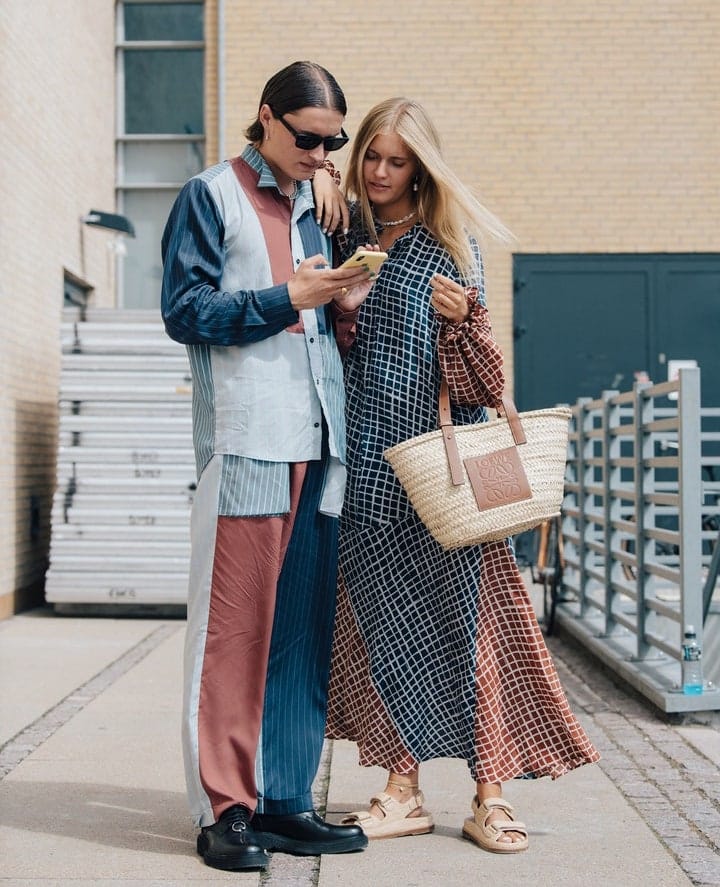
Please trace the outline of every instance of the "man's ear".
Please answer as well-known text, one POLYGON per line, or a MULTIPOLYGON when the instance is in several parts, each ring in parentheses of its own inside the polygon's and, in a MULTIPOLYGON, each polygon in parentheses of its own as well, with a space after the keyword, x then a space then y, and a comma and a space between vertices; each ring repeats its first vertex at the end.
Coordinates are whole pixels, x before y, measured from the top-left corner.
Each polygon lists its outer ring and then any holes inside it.
POLYGON ((270 122, 274 117, 274 116, 270 107, 268 104, 262 104, 260 108, 258 114, 258 118, 262 125, 265 130, 270 122))

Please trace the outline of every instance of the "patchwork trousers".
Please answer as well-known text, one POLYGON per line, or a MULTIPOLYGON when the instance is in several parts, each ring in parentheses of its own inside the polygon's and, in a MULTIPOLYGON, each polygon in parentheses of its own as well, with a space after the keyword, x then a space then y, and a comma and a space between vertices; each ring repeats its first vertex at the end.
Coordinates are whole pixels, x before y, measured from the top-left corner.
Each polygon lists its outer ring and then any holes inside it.
POLYGON ((313 809, 311 787, 318 767, 323 744, 327 704, 327 688, 336 597, 338 519, 318 513, 325 473, 324 460, 290 465, 291 512, 277 516, 241 517, 217 516, 222 460, 218 455, 203 470, 194 501, 191 522, 191 560, 184 665, 182 741, 188 797, 194 825, 209 826, 229 807, 237 803, 268 814, 290 814, 313 809))

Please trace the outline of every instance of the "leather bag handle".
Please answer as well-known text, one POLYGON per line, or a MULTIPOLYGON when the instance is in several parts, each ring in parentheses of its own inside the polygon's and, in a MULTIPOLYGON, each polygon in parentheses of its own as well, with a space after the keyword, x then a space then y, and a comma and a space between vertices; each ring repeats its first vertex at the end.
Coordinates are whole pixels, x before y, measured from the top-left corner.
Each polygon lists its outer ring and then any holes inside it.
MULTIPOLYGON (((452 421, 449 389, 444 376, 441 380, 439 395, 439 424, 442 435, 451 476, 452 485, 457 486, 465 483, 465 477, 452 421)), ((516 446, 521 445, 527 442, 521 420, 513 400, 507 395, 503 393, 501 405, 497 407, 498 413, 506 418, 516 446)))
POLYGON ((439 395, 439 423, 442 434, 453 486, 465 484, 465 477, 458 450, 452 418, 448 386, 446 380, 442 377, 439 395))
POLYGON ((507 395, 503 393, 502 400, 502 405, 497 407, 499 414, 503 415, 507 420, 516 446, 527 443, 527 441, 519 414, 513 400, 507 395))

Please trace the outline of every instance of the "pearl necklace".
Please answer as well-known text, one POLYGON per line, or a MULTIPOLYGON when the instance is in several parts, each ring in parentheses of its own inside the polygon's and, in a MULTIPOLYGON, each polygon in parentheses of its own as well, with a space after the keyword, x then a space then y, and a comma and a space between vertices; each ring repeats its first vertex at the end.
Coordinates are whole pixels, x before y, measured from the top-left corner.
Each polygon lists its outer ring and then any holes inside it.
POLYGON ((416 210, 414 208, 412 211, 398 220, 386 221, 375 219, 374 220, 376 227, 385 228, 399 226, 408 221, 416 214, 416 210))

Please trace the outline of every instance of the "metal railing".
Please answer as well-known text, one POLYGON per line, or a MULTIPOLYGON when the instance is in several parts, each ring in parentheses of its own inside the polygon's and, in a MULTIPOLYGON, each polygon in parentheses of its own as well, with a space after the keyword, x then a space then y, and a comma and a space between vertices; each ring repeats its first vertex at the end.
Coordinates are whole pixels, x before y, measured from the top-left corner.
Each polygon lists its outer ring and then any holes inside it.
POLYGON ((558 604, 556 620, 636 689, 666 712, 720 709, 720 699, 712 666, 720 660, 714 649, 720 641, 720 612, 710 605, 718 569, 717 545, 720 486, 717 481, 720 449, 720 410, 700 408, 700 369, 682 369, 677 380, 660 384, 638 383, 630 392, 605 391, 598 400, 580 399, 573 409, 563 514, 564 568, 562 601, 558 604), (695 696, 683 695, 680 684, 683 627, 693 625, 704 652, 705 693, 695 696))

